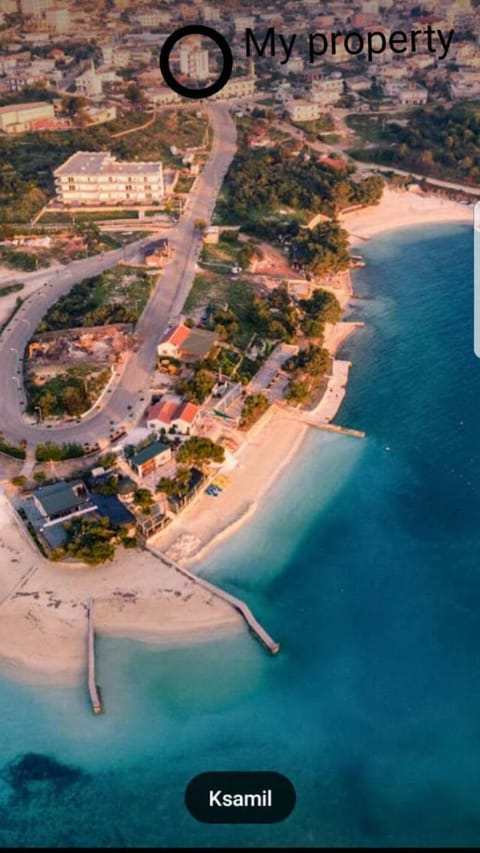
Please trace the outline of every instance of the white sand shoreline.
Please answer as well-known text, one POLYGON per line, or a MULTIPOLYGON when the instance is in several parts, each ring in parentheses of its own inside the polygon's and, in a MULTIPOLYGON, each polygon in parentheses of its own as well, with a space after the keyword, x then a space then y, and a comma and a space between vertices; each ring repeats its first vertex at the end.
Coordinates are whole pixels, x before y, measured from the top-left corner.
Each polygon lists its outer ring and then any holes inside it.
POLYGON ((467 205, 433 194, 427 194, 404 190, 394 190, 387 187, 379 205, 352 212, 340 217, 342 225, 349 233, 351 247, 360 248, 362 243, 382 233, 422 225, 430 225, 446 223, 473 223, 473 204, 467 205))
POLYGON ((227 539, 245 525, 256 513, 261 503, 274 486, 281 475, 290 464, 300 448, 308 429, 306 425, 298 424, 298 433, 294 442, 284 459, 270 475, 264 486, 259 492, 256 499, 246 507, 244 512, 240 515, 226 527, 215 533, 210 540, 205 543, 200 550, 196 552, 193 556, 184 558, 184 562, 191 565, 196 564, 202 560, 211 549, 227 539))
MULTIPOLYGON (((85 602, 92 597, 96 599, 95 624, 100 635, 171 645, 210 640, 242 627, 241 618, 230 606, 162 563, 149 553, 120 551, 113 562, 97 568, 64 569, 41 558, 20 533, 5 502, 0 497, 0 599, 16 588, 15 594, 0 605, 0 673, 11 679, 34 684, 75 685, 86 679, 86 619, 85 602), (18 588, 18 581, 32 568, 37 569, 22 587, 18 588)), ((215 547, 235 533, 253 517, 278 479, 299 452, 309 428, 294 412, 274 407, 251 434, 238 456, 238 465, 229 476, 231 482, 216 500, 203 495, 160 535, 157 547, 184 564, 197 564, 215 547)), ((417 196, 412 193, 387 189, 380 205, 345 215, 343 224, 350 233, 352 246, 385 232, 420 224, 473 221, 472 208, 433 196, 417 196)), ((315 415, 332 421, 343 401, 348 373, 345 362, 337 361, 338 369, 330 391, 330 400, 321 400, 315 415)), ((328 329, 325 343, 332 356, 359 324, 343 321, 328 329)), ((335 291, 344 308, 353 294, 348 275, 335 291)))
MULTIPOLYGON (((210 504, 210 525, 203 509, 198 512, 199 502, 195 506, 196 519, 190 523, 189 510, 183 513, 177 524, 163 533, 159 539, 162 548, 170 552, 170 556, 192 566, 202 560, 211 550, 235 533, 253 516, 280 475, 293 460, 309 427, 297 420, 298 434, 294 436, 287 455, 274 467, 269 466, 265 485, 250 492, 246 491, 243 504, 232 519, 228 506, 223 512, 226 496, 222 495, 218 504, 203 498, 203 504, 210 504), (200 539, 199 547, 192 553, 192 541, 200 539), (181 545, 182 535, 185 539, 185 549, 181 545), (222 509, 221 518, 217 511, 217 507, 222 509)), ((473 221, 473 208, 439 196, 387 188, 379 205, 361 209, 344 216, 342 224, 348 230, 352 248, 382 233, 418 225, 448 222, 468 223, 473 221)), ((347 392, 349 366, 348 362, 336 360, 332 377, 329 381, 326 393, 313 412, 304 414, 319 423, 331 423, 340 409, 347 392)), ((325 346, 333 356, 350 335, 364 324, 355 321, 342 321, 326 328, 325 346)), ((350 273, 335 286, 328 287, 337 297, 343 309, 347 308, 353 295, 350 273)), ((265 465, 263 453, 253 454, 248 450, 248 442, 241 452, 245 456, 254 456, 247 461, 253 471, 265 465)), ((270 429, 270 442, 260 440, 262 449, 267 453, 277 438, 279 425, 274 422, 262 429, 270 429)), ((283 417, 284 424, 288 416, 285 411, 283 417)), ((278 412, 275 417, 282 418, 278 412)))

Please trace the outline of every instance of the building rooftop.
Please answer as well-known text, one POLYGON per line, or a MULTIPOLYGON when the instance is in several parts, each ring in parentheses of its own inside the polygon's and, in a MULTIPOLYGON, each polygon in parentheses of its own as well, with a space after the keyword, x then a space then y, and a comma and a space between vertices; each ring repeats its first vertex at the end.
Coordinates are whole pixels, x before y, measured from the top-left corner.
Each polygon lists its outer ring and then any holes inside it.
POLYGON ((147 414, 147 420, 158 420, 168 425, 175 419, 177 411, 179 407, 179 400, 168 399, 166 400, 162 400, 150 407, 147 414))
POLYGON ((192 423, 200 411, 200 407, 190 402, 184 402, 180 407, 177 413, 176 418, 181 419, 186 422, 192 423))
POLYGON ((34 102, 15 104, 11 104, 7 106, 0 107, 0 115, 4 115, 13 112, 27 112, 31 110, 46 107, 51 111, 53 107, 51 103, 47 101, 42 101, 38 102, 34 102))
POLYGON ((203 358, 207 355, 214 345, 216 341, 216 336, 214 332, 203 329, 196 328, 191 330, 186 340, 181 346, 181 351, 187 355, 192 355, 198 358, 203 358))
POLYGON ((67 533, 63 524, 59 521, 58 523, 45 528, 40 532, 50 548, 62 548, 67 538, 67 533))
POLYGON ((115 496, 106 496, 95 493, 95 502, 99 514, 103 517, 108 517, 113 525, 120 525, 126 523, 135 523, 135 517, 131 511, 115 496))
POLYGON ((165 451, 169 449, 169 445, 166 445, 160 442, 153 442, 153 443, 144 448, 133 456, 130 461, 137 466, 140 466, 153 459, 165 451))
POLYGON ((112 175, 122 175, 149 174, 156 177, 162 169, 162 163, 158 161, 154 162, 134 161, 136 162, 119 161, 108 152, 85 152, 81 151, 74 154, 63 164, 55 170, 55 175, 60 177, 67 176, 76 176, 80 174, 93 175, 103 174, 112 175))
POLYGON ((82 481, 76 481, 71 483, 64 482, 60 482, 37 489, 34 494, 35 498, 39 501, 47 515, 51 517, 63 512, 67 513, 76 509, 88 502, 88 495, 82 481))
POLYGON ((178 326, 172 329, 168 329, 165 333, 160 342, 160 344, 165 343, 170 343, 175 346, 179 347, 185 342, 189 335, 191 330, 186 326, 180 323, 178 326))
POLYGON ((162 400, 150 407, 147 414, 147 420, 159 420, 167 426, 177 419, 181 419, 186 422, 192 423, 200 410, 200 407, 190 402, 179 401, 178 399, 167 398, 162 400))

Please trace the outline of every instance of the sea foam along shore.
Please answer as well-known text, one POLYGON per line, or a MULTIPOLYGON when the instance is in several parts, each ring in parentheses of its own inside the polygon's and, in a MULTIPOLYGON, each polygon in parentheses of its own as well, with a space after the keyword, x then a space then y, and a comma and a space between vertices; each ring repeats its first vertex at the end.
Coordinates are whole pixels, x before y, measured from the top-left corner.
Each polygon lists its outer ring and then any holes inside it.
MULTIPOLYGON (((97 600, 95 616, 97 629, 104 633, 151 640, 155 637, 170 644, 182 638, 189 641, 209 636, 216 629, 221 631, 241 628, 241 619, 229 605, 208 593, 146 552, 119 551, 113 562, 98 568, 68 568, 45 561, 27 541, 12 514, 7 501, 0 496, 0 646, 1 670, 10 677, 49 683, 75 683, 85 674, 86 602, 91 596, 97 600)), ((230 474, 231 484, 215 501, 203 496, 163 534, 159 546, 185 562, 202 559, 206 550, 233 533, 254 514, 281 471, 290 463, 302 444, 309 426, 280 409, 274 409, 251 434, 239 457, 237 468, 230 474)), ((387 190, 379 206, 352 213, 344 217, 344 226, 351 232, 353 245, 384 231, 412 225, 442 222, 472 222, 472 208, 433 196, 387 190)), ((337 368, 328 402, 328 418, 333 417, 341 404, 348 373, 345 362, 336 361, 337 368)), ((327 345, 333 354, 346 335, 354 331, 355 324, 343 323, 327 330, 327 345)), ((347 304, 351 294, 350 278, 346 275, 333 288, 343 305, 347 304)), ((316 411, 325 412, 325 399, 316 411)))

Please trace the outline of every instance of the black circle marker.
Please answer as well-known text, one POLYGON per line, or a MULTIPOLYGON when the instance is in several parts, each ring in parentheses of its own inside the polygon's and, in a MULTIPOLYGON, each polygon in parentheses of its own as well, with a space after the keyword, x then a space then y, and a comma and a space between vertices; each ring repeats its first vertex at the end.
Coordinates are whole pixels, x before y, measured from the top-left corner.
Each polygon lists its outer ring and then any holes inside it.
POLYGON ((189 25, 177 30, 168 37, 161 48, 159 64, 164 80, 171 89, 184 97, 192 99, 201 99, 210 97, 220 91, 226 84, 230 78, 233 68, 233 56, 229 45, 224 37, 214 29, 201 25, 189 25), (220 49, 223 57, 223 68, 217 81, 203 89, 191 89, 179 83, 171 72, 169 63, 172 50, 181 39, 191 35, 201 35, 212 39, 220 49))

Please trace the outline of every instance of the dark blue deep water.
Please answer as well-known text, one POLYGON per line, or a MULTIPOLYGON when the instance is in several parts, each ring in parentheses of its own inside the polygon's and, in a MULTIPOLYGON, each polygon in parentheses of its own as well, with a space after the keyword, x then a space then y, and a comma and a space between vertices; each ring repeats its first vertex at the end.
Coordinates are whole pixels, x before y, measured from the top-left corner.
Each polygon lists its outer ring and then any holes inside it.
POLYGON ((365 845, 478 845, 480 841, 480 617, 480 362, 473 355, 472 235, 468 227, 430 227, 387 234, 361 247, 369 265, 355 277, 356 292, 372 297, 355 303, 353 314, 367 324, 343 349, 353 363, 347 398, 337 420, 367 432, 365 441, 314 432, 253 521, 208 557, 200 571, 244 596, 282 646, 280 656, 272 660, 245 631, 202 644, 169 649, 116 640, 99 640, 100 675, 108 710, 102 718, 92 717, 83 688, 50 690, 1 681, 0 802, 0 845, 76 846, 365 845), (217 769, 275 769, 289 776, 297 788, 298 806, 286 823, 262 828, 197 825, 183 807, 183 790, 194 773, 217 769))

